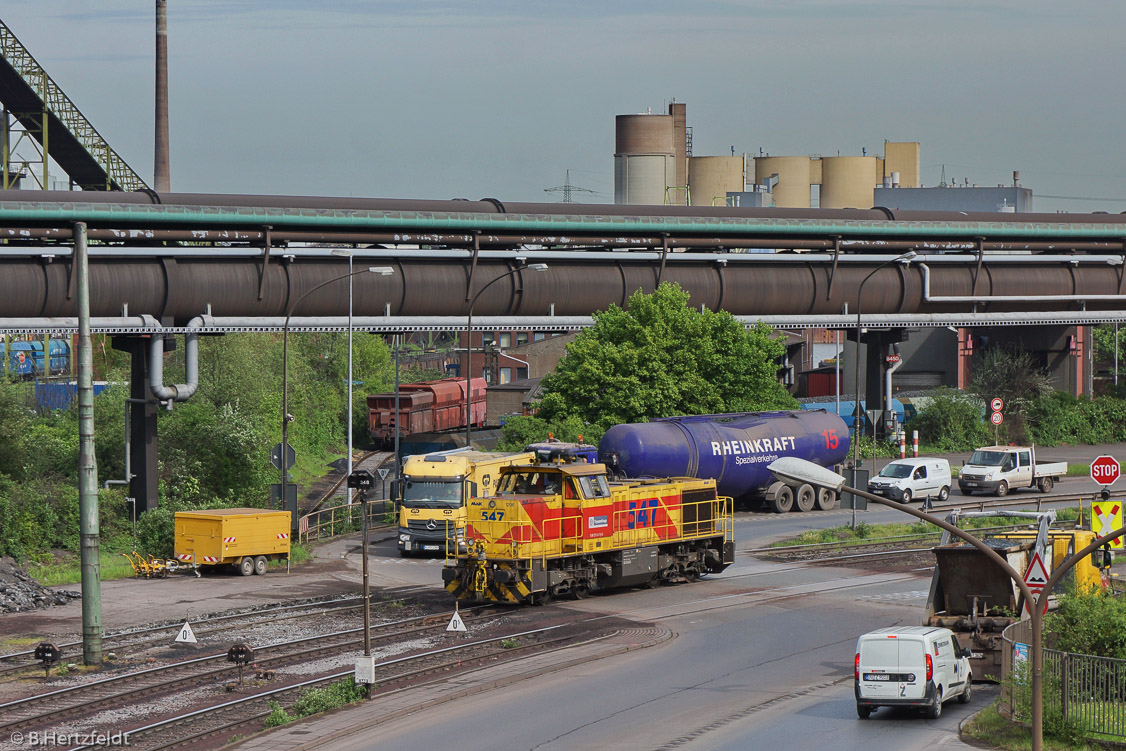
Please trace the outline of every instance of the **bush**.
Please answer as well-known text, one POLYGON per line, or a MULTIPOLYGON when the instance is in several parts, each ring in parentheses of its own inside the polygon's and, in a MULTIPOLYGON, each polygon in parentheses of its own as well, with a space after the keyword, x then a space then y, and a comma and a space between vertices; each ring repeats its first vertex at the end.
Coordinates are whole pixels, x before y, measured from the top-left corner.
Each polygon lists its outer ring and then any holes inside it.
POLYGON ((1084 397, 1076 398, 1065 392, 1054 392, 1032 401, 1028 411, 1028 426, 1031 439, 1039 445, 1090 444, 1120 442, 1126 439, 1126 400, 1108 396, 1102 396, 1094 400, 1084 397))
POLYGON ((920 441, 940 451, 962 451, 992 442, 991 432, 984 423, 982 406, 976 401, 954 390, 942 390, 935 394, 928 405, 913 418, 910 425, 920 433, 920 441))
POLYGON ((1115 597, 1104 591, 1066 593, 1060 600, 1059 607, 1045 618, 1045 631, 1054 634, 1056 640, 1053 648, 1068 652, 1120 659, 1126 659, 1126 598, 1115 597))

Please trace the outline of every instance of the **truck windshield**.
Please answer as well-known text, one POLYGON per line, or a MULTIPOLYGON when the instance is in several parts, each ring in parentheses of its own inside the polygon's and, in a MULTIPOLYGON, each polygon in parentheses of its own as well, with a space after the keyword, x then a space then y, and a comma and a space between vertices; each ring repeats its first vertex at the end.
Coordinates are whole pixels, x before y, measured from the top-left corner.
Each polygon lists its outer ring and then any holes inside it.
POLYGON ((892 478, 904 478, 910 476, 912 469, 910 465, 904 464, 893 464, 886 465, 879 473, 878 476, 892 478))
POLYGON ((430 480, 412 479, 403 483, 403 505, 429 507, 434 505, 458 507, 462 506, 462 481, 455 479, 440 479, 430 480))
POLYGON ((1003 461, 1005 456, 1005 452, 999 451, 987 451, 977 450, 973 452, 968 464, 987 466, 999 466, 1003 461))

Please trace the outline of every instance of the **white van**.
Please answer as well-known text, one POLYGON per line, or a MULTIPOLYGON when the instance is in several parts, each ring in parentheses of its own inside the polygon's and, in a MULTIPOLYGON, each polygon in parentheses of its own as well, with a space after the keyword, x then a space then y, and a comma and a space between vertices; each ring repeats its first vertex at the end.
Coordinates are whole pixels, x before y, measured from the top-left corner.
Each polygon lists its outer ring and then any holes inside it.
POLYGON ((854 664, 855 692, 858 716, 864 720, 877 708, 883 706, 910 706, 924 708, 931 719, 940 717, 943 703, 955 697, 963 704, 971 701, 972 677, 969 664, 970 649, 961 647, 950 629, 920 626, 884 628, 861 636, 857 644, 854 664))
POLYGON ((948 500, 951 484, 951 472, 948 460, 940 458, 906 458, 891 461, 874 477, 868 482, 868 492, 905 503, 918 499, 935 498, 940 501, 948 500))

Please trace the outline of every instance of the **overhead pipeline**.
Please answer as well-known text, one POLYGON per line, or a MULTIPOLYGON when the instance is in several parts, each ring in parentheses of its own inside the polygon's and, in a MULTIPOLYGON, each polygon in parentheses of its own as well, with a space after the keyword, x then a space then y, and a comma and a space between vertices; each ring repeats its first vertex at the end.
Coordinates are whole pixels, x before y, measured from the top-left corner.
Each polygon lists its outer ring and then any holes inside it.
MULTIPOLYGON (((855 309, 855 292, 861 280, 880 263, 881 257, 855 257, 835 262, 832 256, 671 255, 663 268, 654 262, 654 254, 574 253, 550 253, 547 273, 518 273, 490 287, 475 305, 474 316, 587 316, 612 304, 623 306, 635 291, 651 292, 660 281, 675 282, 690 294, 691 305, 743 315, 839 315, 846 304, 855 309)), ((261 256, 210 257, 206 255, 147 257, 121 253, 90 257, 91 316, 151 315, 165 325, 182 325, 209 310, 215 316, 258 317, 285 316, 289 302, 346 271, 338 259, 322 254, 264 261, 261 256)), ((1038 262, 1036 256, 1012 256, 978 267, 974 256, 928 258, 927 278, 918 266, 881 268, 865 286, 864 314, 1089 310, 1119 310, 1126 287, 1122 266, 1104 262, 1038 262)), ((472 256, 468 253, 408 254, 387 251, 379 256, 379 264, 395 267, 393 276, 359 275, 353 279, 355 316, 466 316, 470 274, 474 291, 514 269, 513 254, 472 256)), ((0 318, 42 318, 76 316, 69 258, 0 255, 0 318)), ((303 298, 297 316, 337 316, 347 314, 346 279, 303 298)))

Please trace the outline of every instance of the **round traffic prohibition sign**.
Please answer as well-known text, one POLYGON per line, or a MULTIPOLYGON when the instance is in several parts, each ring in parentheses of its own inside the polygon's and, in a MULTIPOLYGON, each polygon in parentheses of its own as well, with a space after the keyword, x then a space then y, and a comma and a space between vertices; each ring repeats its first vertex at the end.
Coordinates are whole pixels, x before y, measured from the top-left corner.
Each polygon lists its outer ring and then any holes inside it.
POLYGON ((991 416, 991 420, 992 424, 996 425, 1000 425, 1003 421, 1003 417, 1002 413, 998 411, 994 411, 991 416))
POLYGON ((1113 484, 1119 479, 1120 473, 1120 466, 1117 460, 1110 456, 1099 456, 1091 463, 1090 470, 1091 479, 1102 485, 1108 486, 1113 484))
POLYGON ((991 409, 995 412, 999 412, 1003 409, 1004 403, 1001 398, 993 398, 991 401, 991 409))

